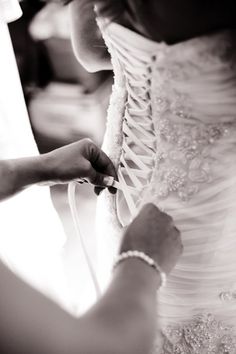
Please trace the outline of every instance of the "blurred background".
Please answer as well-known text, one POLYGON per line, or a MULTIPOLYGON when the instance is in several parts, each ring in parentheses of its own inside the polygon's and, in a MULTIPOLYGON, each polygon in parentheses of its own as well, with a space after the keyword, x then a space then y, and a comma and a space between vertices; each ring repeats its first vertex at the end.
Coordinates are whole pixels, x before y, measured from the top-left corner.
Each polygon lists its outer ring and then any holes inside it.
MULTIPOLYGON (((55 2, 36 0, 24 0, 20 2, 24 14, 20 19, 10 24, 9 27, 20 75, 34 136, 40 152, 43 153, 85 137, 89 137, 99 145, 102 143, 105 126, 106 114, 112 83, 112 73, 108 71, 100 72, 93 74, 86 72, 76 60, 71 47, 67 7, 55 2)), ((65 255, 64 260, 66 264, 65 268, 68 273, 68 282, 75 313, 78 305, 78 297, 86 302, 89 292, 87 288, 92 287, 89 283, 86 267, 81 249, 78 245, 68 203, 66 185, 51 187, 51 195, 53 203, 62 221, 67 238, 67 242, 64 249, 65 255), (80 271, 80 280, 78 280, 78 269, 82 270, 84 266, 84 271, 80 271), (78 281, 74 281, 75 277, 78 281)), ((95 261, 96 257, 95 250, 95 238, 94 225, 96 200, 91 186, 83 186, 77 189, 76 196, 81 224, 81 231, 86 237, 86 241, 90 254, 95 261)))

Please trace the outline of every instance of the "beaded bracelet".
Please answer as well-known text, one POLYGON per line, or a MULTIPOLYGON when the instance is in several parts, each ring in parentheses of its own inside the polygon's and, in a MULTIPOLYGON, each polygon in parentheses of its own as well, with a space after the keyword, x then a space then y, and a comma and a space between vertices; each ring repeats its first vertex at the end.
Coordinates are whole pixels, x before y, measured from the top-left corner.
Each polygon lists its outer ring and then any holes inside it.
POLYGON ((131 251, 123 252, 119 255, 117 257, 114 263, 113 269, 115 269, 118 265, 120 263, 125 260, 129 258, 137 258, 143 261, 148 265, 157 271, 157 272, 160 276, 161 280, 161 286, 164 286, 166 282, 166 275, 162 270, 160 266, 150 257, 143 252, 135 250, 129 250, 131 251))

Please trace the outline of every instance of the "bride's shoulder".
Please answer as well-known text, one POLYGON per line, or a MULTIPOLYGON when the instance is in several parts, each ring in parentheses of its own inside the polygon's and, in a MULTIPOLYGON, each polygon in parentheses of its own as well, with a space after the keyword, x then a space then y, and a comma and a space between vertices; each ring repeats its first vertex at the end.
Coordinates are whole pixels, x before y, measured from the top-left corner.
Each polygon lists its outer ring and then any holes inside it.
POLYGON ((110 61, 110 57, 108 53, 96 20, 96 15, 94 9, 93 1, 88 1, 84 0, 82 1, 72 1, 69 6, 70 19, 71 29, 71 38, 75 55, 77 59, 86 70, 90 72, 94 72, 103 70, 112 69, 110 61))

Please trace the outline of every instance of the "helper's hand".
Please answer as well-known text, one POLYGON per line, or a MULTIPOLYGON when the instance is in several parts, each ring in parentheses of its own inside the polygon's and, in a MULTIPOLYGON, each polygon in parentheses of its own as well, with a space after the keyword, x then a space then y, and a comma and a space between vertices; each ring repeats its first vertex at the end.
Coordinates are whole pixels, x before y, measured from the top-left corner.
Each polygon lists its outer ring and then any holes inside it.
POLYGON ((135 250, 142 251, 155 260, 165 273, 168 274, 176 264, 178 259, 182 252, 183 248, 180 236, 180 233, 175 226, 171 217, 168 215, 160 211, 157 207, 152 204, 146 204, 139 214, 129 226, 126 231, 123 239, 120 252, 125 252, 129 250, 135 250))
MULTIPOLYGON (((76 181, 80 179, 84 179, 97 186, 107 187, 107 182, 106 180, 108 176, 116 177, 116 171, 111 161, 103 151, 99 148, 89 139, 83 139, 79 141, 55 150, 42 156, 46 162, 49 172, 49 178, 52 183, 67 183, 71 181, 76 181)), ((114 188, 109 188, 110 192, 115 192, 114 188)))

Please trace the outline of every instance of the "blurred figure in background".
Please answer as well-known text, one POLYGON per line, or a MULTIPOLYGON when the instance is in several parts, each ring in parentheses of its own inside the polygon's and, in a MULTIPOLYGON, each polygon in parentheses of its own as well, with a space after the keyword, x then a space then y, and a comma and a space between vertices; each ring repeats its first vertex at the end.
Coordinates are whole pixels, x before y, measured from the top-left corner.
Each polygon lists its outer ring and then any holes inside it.
POLYGON ((51 72, 44 49, 40 44, 35 42, 30 35, 28 28, 32 19, 35 15, 45 4, 43 1, 37 0, 22 0, 20 4, 23 14, 17 21, 12 22, 8 25, 17 62, 25 99, 27 104, 29 103, 32 96, 38 87, 42 87, 47 83, 51 76, 51 72))
MULTIPOLYGON (((111 90, 111 71, 102 71, 98 73, 88 73, 76 59, 73 52, 70 37, 70 27, 67 8, 57 1, 48 1, 34 17, 29 26, 29 31, 31 36, 37 44, 44 48, 51 73, 48 84, 34 93, 29 103, 30 117, 34 133, 40 152, 45 152, 85 137, 89 137, 100 146, 104 136, 106 111, 111 90)), ((67 238, 63 256, 71 295, 74 299, 75 307, 79 299, 88 299, 88 293, 92 292, 87 271, 87 267, 80 249, 80 244, 76 237, 67 196, 67 185, 59 185, 51 188, 51 194, 54 205, 63 223, 67 238), (74 281, 80 277, 80 282, 74 281)), ((83 188, 77 188, 76 193, 77 204, 80 216, 82 233, 88 235, 86 241, 94 262, 96 255, 94 240, 91 236, 94 232, 94 227, 96 198, 90 186, 83 186, 83 188)))
MULTIPOLYGON (((61 263, 61 252, 66 240, 64 230, 68 231, 72 239, 73 230, 71 226, 67 227, 71 223, 71 219, 62 226, 57 214, 52 205, 50 195, 48 190, 36 186, 26 191, 23 195, 18 195, 0 205, 1 223, 0 241, 1 253, 13 269, 38 288, 71 310, 71 303, 70 288, 64 274, 65 268, 75 269, 75 273, 82 256, 76 252, 76 267, 74 263, 67 265, 61 263)), ((0 27, 0 43, 1 47, 0 68, 1 75, 0 92, 0 159, 15 158, 37 154, 38 150, 32 133, 23 95, 7 25, 7 22, 15 20, 21 16, 21 12, 18 1, 0 1, 0 27)), ((68 113, 60 107, 56 107, 56 112, 63 111, 60 116, 64 118, 63 126, 59 126, 63 133, 63 139, 58 139, 58 145, 63 145, 67 142, 75 140, 80 136, 90 135, 85 129, 80 133, 79 123, 70 126, 66 132, 64 128, 66 117, 72 116, 77 118, 80 112, 80 95, 76 94, 74 98, 69 100, 73 107, 68 113)), ((38 110, 39 126, 41 121, 44 131, 49 131, 48 137, 53 141, 53 130, 50 131, 50 125, 45 112, 38 110)), ((65 192, 57 194, 62 211, 62 220, 65 213, 65 203, 68 211, 68 205, 66 201, 67 196, 65 192)), ((53 102, 54 106, 61 103, 63 96, 66 100, 66 90, 62 89, 59 95, 53 102)), ((92 85, 80 90, 75 77, 74 85, 79 93, 83 91, 87 92, 92 85)), ((24 60, 18 55, 18 62, 20 69, 24 68, 28 65, 23 65, 24 60)), ((50 150, 56 144, 46 142, 45 150, 50 150)), ((74 243, 69 247, 74 250, 80 247, 74 243)), ((86 112, 84 108, 82 118, 86 119, 86 112)), ((83 288, 84 277, 81 281, 80 289, 83 288)), ((17 23, 16 29, 22 29, 21 25, 17 23)), ((36 96, 31 94, 31 104, 36 96)), ((78 303, 77 292, 74 297, 78 303)), ((74 276, 70 283, 74 284, 74 276)), ((14 31, 12 26, 12 34, 14 37, 14 31)), ((22 78, 24 84, 24 74, 22 78)), ((50 96, 48 102, 50 103, 50 96)))
MULTIPOLYGON (((0 250, 1 256, 12 268, 35 286, 65 306, 69 304, 68 292, 60 255, 65 239, 63 228, 51 201, 49 190, 35 186, 9 200, 7 200, 0 204, 1 225, 0 236, 0 250)), ((15 20, 21 16, 21 10, 17 1, 0 1, 0 78, 0 159, 7 159, 25 157, 38 154, 38 150, 32 133, 23 95, 7 24, 10 21, 15 20)))
POLYGON ((108 98, 110 93, 111 79, 110 72, 104 71, 97 73, 88 73, 76 59, 73 52, 70 39, 70 35, 69 20, 67 15, 68 9, 57 2, 48 1, 44 7, 35 15, 30 24, 29 29, 31 37, 45 48, 52 74, 49 84, 40 92, 36 93, 31 101, 29 109, 32 123, 39 149, 43 152, 74 141, 80 138, 88 136, 97 143, 101 144, 103 138, 105 122, 105 114, 108 103, 108 98))
MULTIPOLYGON (((66 15, 67 10, 61 6, 38 1, 30 2, 25 0, 20 3, 27 14, 15 22, 11 22, 11 32, 25 95, 29 108, 32 126, 38 147, 35 143, 30 126, 14 57, 6 23, 19 17, 21 13, 17 0, 1 3, 1 66, 1 140, 1 158, 14 158, 37 153, 38 148, 43 152, 49 151, 85 136, 91 136, 97 143, 101 142, 103 136, 105 112, 110 90, 110 73, 88 74, 76 60, 73 55, 69 37, 69 30, 66 15), (28 26, 36 12, 38 14, 29 27, 35 42, 29 40, 28 26), (43 43, 45 49, 42 56, 42 46, 38 47, 38 43, 43 43)), ((11 266, 26 279, 50 296, 56 299, 73 313, 78 312, 79 293, 82 299, 87 299, 87 282, 93 300, 89 299, 89 303, 93 302, 94 298, 80 245, 76 238, 67 198, 67 185, 51 187, 51 196, 47 191, 37 187, 32 188, 25 193, 5 202, 0 206, 2 221, 1 250, 11 266), (62 222, 62 226, 50 201, 51 197, 62 222), (44 265, 40 262, 44 254, 44 265), (32 238, 32 230, 37 229, 32 238)), ((93 236, 93 217, 95 209, 95 197, 87 185, 80 194, 79 200, 80 212, 86 234, 93 236)), ((90 236, 87 241, 95 258, 94 242, 90 236)))

